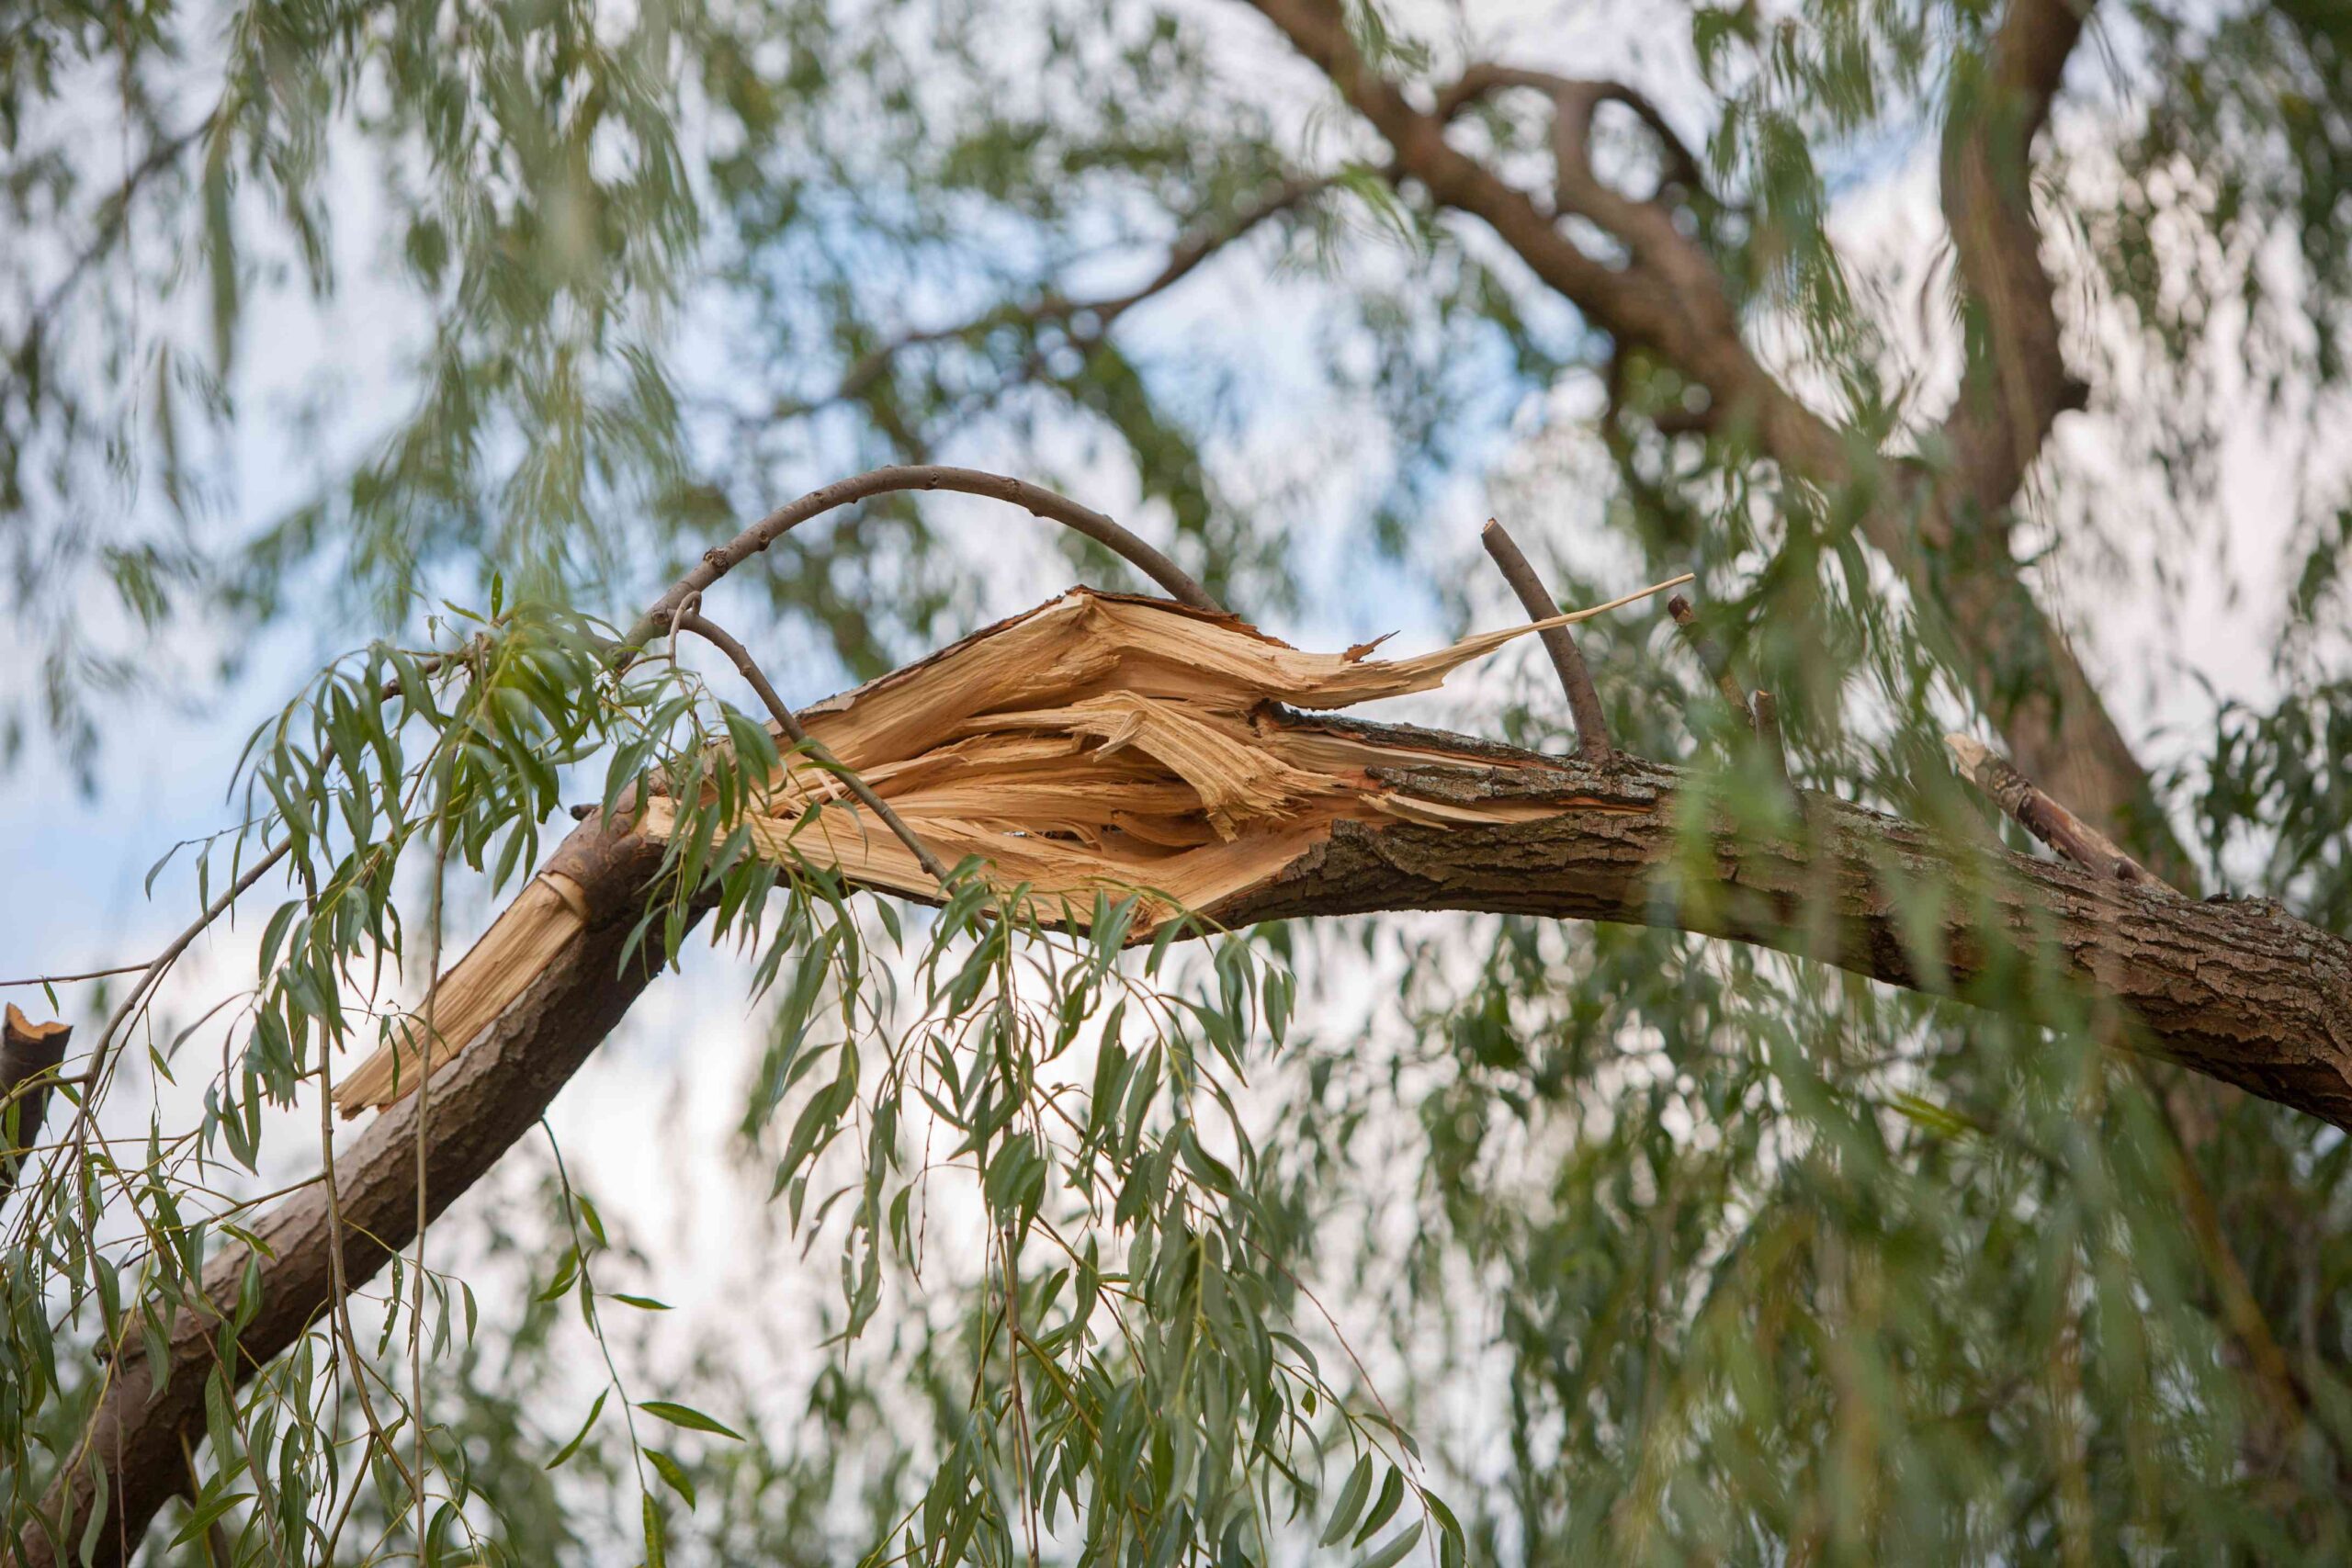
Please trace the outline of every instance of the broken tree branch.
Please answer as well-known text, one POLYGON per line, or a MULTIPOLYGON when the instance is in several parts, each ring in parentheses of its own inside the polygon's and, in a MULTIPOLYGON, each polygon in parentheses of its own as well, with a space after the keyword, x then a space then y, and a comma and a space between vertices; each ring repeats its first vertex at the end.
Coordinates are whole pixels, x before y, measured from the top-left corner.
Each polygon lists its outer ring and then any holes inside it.
MULTIPOLYGON (((1238 718, 1200 681, 1281 682, 1324 707, 1430 684, 1509 633, 1391 664, 1290 650, 1228 618, 1152 601, 1081 594, 998 626, 907 671, 796 716, 910 817, 926 823, 980 809, 1029 830, 1001 835, 1037 852, 1126 833, 1132 857, 1206 855, 1201 916, 1227 926, 1394 909, 1475 910, 1663 926, 1817 958, 1881 982, 1996 1009, 2033 1009, 2016 961, 2037 958, 2102 999, 2132 1044, 2352 1128, 2352 947, 2266 903, 2188 903, 2072 865, 1981 849, 1816 793, 1803 795, 1803 834, 1764 837, 1685 800, 1681 772, 1618 754, 1607 765, 1550 758, 1442 732, 1349 722, 1264 702, 1238 718), (1049 660, 1069 690, 1028 688, 1030 708, 974 695, 969 678, 1004 638, 1058 638, 1091 621, 1125 630, 1110 659, 1049 660), (1096 787, 1023 796, 986 756, 1068 757, 1135 774, 1124 796, 1096 787), (1237 776, 1251 788, 1221 795, 1229 823, 1259 813, 1260 825, 1220 845, 1207 796, 1237 776), (1174 660, 1148 633, 1161 621, 1199 639, 1174 660)), ((517 905, 560 876, 571 929, 468 1048, 436 1069, 429 1126, 410 1099, 379 1116, 336 1162, 333 1193, 313 1182, 258 1220, 259 1251, 230 1245, 205 1269, 207 1299, 229 1311, 248 1265, 258 1271, 258 1309, 241 1335, 240 1379, 266 1366, 414 1235, 420 1213, 437 1214, 521 1135, 650 980, 652 954, 620 960, 664 863, 651 801, 642 820, 592 820, 571 834, 517 905)), ((98 1563, 114 1563, 185 1479, 178 1436, 199 1428, 216 1319, 191 1308, 172 1319, 168 1379, 134 1346, 116 1365, 74 1458, 47 1494, 51 1534, 35 1529, 18 1545, 22 1568, 50 1568, 105 1489, 98 1563)))
POLYGON ((4 1207, 15 1190, 24 1155, 38 1143, 49 1100, 71 1039, 72 1026, 59 1020, 36 1025, 15 1005, 9 1004, 0 1025, 0 1207, 4 1207))
POLYGON ((2123 882, 2146 885, 2168 893, 2173 891, 2104 835, 2028 780, 2009 762, 1973 738, 1955 734, 1944 739, 1962 774, 2033 836, 2073 863, 2123 882))
POLYGON ((1667 610, 1734 716, 1744 726, 1753 730, 1757 721, 1742 686, 1733 676, 1728 660, 1720 648, 1699 627, 1697 613, 1687 598, 1678 593, 1668 600, 1667 610))
MULTIPOLYGON (((1547 628, 1539 635, 1560 680, 1572 714, 1581 753, 1589 761, 1603 764, 1613 751, 1604 713, 1586 661, 1571 631, 1565 625, 1547 628)), ((1483 545, 1532 620, 1542 621, 1560 615, 1558 605, 1509 534, 1497 520, 1489 519, 1482 534, 1483 545)))
MULTIPOLYGON (((814 491, 753 524, 725 547, 715 548, 642 615, 609 654, 614 665, 626 668, 653 638, 696 613, 704 590, 797 526, 835 508, 884 492, 940 489, 993 497, 1073 529, 1110 548, 1193 608, 1222 614, 1203 588, 1159 551, 1108 517, 1057 493, 1006 476, 959 468, 928 466, 881 468, 814 491)), ((452 1056, 506 1007, 523 983, 544 965, 549 953, 574 940, 587 914, 578 887, 552 865, 539 874, 453 970, 435 978, 434 992, 442 1011, 440 1037, 424 1053, 396 1034, 356 1068, 337 1090, 337 1102, 348 1116, 409 1093, 423 1075, 409 1069, 415 1055, 427 1074, 452 1056)), ((891 829, 914 852, 924 877, 920 893, 944 882, 943 863, 902 822, 891 829)), ((758 666, 730 637, 738 667, 750 679, 758 666)), ((771 685, 761 693, 774 714, 786 711, 771 685)), ((833 759, 845 780, 864 761, 833 759)))

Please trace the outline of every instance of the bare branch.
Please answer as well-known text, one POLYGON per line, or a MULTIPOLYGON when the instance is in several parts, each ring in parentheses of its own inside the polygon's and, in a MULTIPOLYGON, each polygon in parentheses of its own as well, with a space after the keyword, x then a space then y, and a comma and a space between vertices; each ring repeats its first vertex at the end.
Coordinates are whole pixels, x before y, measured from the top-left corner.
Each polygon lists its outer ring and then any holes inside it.
POLYGON ((1615 103, 1633 112, 1658 142, 1666 169, 1657 199, 1676 186, 1693 196, 1704 194, 1703 165, 1651 98, 1635 87, 1615 80, 1575 78, 1490 62, 1475 62, 1438 96, 1432 113, 1440 122, 1450 122, 1476 102, 1505 88, 1527 88, 1551 96, 1566 131, 1555 126, 1555 152, 1565 146, 1569 153, 1560 159, 1565 178, 1588 179, 1593 175, 1587 151, 1591 124, 1601 104, 1615 103))
POLYGON ((1744 726, 1752 729, 1757 724, 1745 692, 1732 673, 1728 660, 1722 650, 1699 626, 1697 613, 1687 598, 1678 593, 1668 600, 1666 610, 1684 637, 1734 716, 1744 726))
POLYGON ((701 562, 655 602, 622 639, 624 649, 639 649, 662 631, 685 603, 797 526, 828 512, 886 492, 941 490, 992 497, 1069 527, 1117 553, 1182 603, 1212 611, 1219 608, 1204 589, 1164 554, 1106 516, 1046 489, 1011 478, 973 469, 934 465, 876 469, 815 491, 762 518, 728 544, 707 552, 701 562))
POLYGON ((1973 738, 1955 734, 1944 738, 1962 773, 2021 826, 2071 862, 2116 879, 2171 891, 2106 836, 2033 784, 2007 761, 1973 738))
MULTIPOLYGON (((1591 762, 1605 763, 1613 751, 1602 707, 1582 653, 1567 626, 1555 626, 1539 634, 1560 680, 1573 716, 1582 755, 1591 762)), ((1482 543, 1532 620, 1543 621, 1558 617, 1561 610, 1512 539, 1497 520, 1489 519, 1482 534, 1482 543)))

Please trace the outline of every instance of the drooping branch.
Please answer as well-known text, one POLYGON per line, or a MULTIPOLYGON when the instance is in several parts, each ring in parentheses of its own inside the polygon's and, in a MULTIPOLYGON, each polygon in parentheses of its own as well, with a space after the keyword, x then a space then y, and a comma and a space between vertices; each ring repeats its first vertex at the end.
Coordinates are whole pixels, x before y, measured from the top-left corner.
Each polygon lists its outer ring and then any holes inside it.
MULTIPOLYGON (((925 466, 883 468, 810 491, 749 526, 725 546, 713 548, 645 612, 611 652, 615 665, 627 667, 654 637, 688 623, 729 657, 775 715, 782 715, 783 704, 744 648, 697 613, 704 591, 798 525, 833 510, 878 494, 940 489, 996 498, 1074 530, 1108 548, 1189 605, 1215 612, 1215 600, 1166 556, 1114 521, 1057 492, 1003 475, 962 468, 925 466)), ((504 1009, 549 952, 572 940, 589 915, 574 880, 551 866, 536 877, 470 953, 435 984, 440 1027, 420 1063, 412 1041, 397 1037, 376 1051, 341 1087, 336 1100, 349 1111, 391 1102, 411 1090, 504 1009)), ((944 868, 923 843, 885 808, 880 819, 922 864, 925 890, 944 881, 944 868)), ((850 774, 849 791, 865 800, 871 793, 850 774)), ((796 742, 805 740, 786 719, 779 728, 796 742)))
POLYGON ((219 120, 218 108, 185 130, 156 141, 97 207, 95 231, 74 254, 61 275, 28 311, 25 331, 11 363, 20 368, 25 358, 39 353, 53 330, 66 299, 89 276, 123 234, 141 188, 177 162, 211 133, 219 120))
POLYGON ((220 1319, 234 1308, 247 1264, 258 1263, 259 1311, 239 1335, 238 1382, 246 1380, 323 1319, 337 1287, 357 1289, 415 1235, 420 1165, 426 1181, 427 1214, 437 1218, 530 1129, 584 1058, 616 1026, 653 975, 643 947, 624 965, 621 955, 662 859, 661 846, 594 820, 573 831, 548 864, 581 886, 593 917, 469 1049, 434 1074, 430 1119, 421 1119, 415 1097, 377 1118, 336 1161, 337 1196, 313 1183, 261 1216, 251 1228, 266 1247, 258 1257, 239 1244, 217 1254, 205 1269, 204 1292, 218 1312, 182 1311, 171 1319, 169 1377, 161 1377, 135 1334, 118 1346, 108 1377, 77 1449, 46 1492, 40 1515, 17 1543, 17 1568, 46 1568, 71 1561, 95 1503, 108 1516, 95 1536, 95 1564, 120 1564, 164 1503, 188 1486, 180 1438, 202 1438, 207 1373, 217 1364, 220 1319), (340 1235, 344 1246, 339 1274, 329 1237, 340 1235))

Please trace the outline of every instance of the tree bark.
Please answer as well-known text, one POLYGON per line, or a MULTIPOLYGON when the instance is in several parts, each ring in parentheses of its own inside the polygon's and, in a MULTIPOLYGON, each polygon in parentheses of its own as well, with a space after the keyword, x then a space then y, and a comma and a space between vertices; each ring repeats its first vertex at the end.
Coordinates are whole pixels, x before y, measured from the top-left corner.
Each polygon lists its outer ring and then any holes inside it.
MULTIPOLYGON (((1996 1008, 2025 1005, 2011 958, 2043 956, 2121 1015, 2134 1044, 2352 1129, 2352 948, 2266 901, 2192 903, 2067 865, 1952 842, 1917 826, 1813 793, 1801 796, 1801 827, 1762 840, 1724 820, 1694 820, 1677 770, 1620 755, 1607 765, 1537 756, 1457 735, 1285 715, 1282 722, 1442 757, 1396 771, 1417 798, 1541 807, 1529 820, 1378 827, 1345 820, 1277 874, 1204 913, 1228 924, 1413 908, 1477 910, 1675 928, 1821 959, 1876 980, 1996 1008)), ((440 1213, 525 1134, 652 977, 641 953, 625 968, 618 957, 662 862, 660 845, 590 819, 548 863, 579 885, 588 910, 582 932, 477 1042, 435 1073, 426 1115, 413 1096, 378 1117, 337 1161, 346 1280, 356 1288, 415 1235, 417 1138, 426 1139, 427 1211, 440 1213)), ((179 1441, 200 1439, 214 1325, 185 1313, 172 1337, 173 1375, 160 1398, 145 1357, 124 1346, 75 1462, 52 1483, 45 1507, 51 1531, 34 1526, 19 1544, 24 1568, 61 1562, 89 1514, 98 1470, 108 1473, 98 1563, 121 1563, 164 1502, 187 1486, 179 1441)), ((262 1218, 261 1311, 242 1337, 241 1382, 317 1323, 334 1290, 326 1192, 312 1186, 262 1218)), ((233 1303, 249 1255, 233 1246, 205 1271, 212 1300, 233 1303)))
POLYGON ((1425 112, 1361 55, 1336 0, 1249 0, 1395 151, 1394 171, 1420 184, 1435 202, 1484 222, 1534 275, 1621 346, 1649 352, 1708 391, 1711 428, 1744 431, 1786 474, 1825 491, 1864 488, 1860 531, 1903 577, 2020 769, 2098 827, 2142 849, 2158 874, 2186 888, 2195 874, 2154 799, 2146 776, 2066 636, 2023 581, 2007 541, 2007 516, 2059 412, 2080 405, 2085 389, 2065 372, 2053 296, 2030 199, 2030 152, 2092 7, 2089 0, 2011 0, 1981 60, 1962 62, 1972 88, 1946 128, 1943 200, 1963 288, 1989 344, 1932 440, 1945 465, 1940 474, 1866 453, 1790 389, 1746 344, 1737 307, 1715 262, 1665 200, 1635 200, 1611 188, 1592 171, 1580 128, 1601 98, 1629 101, 1656 119, 1642 96, 1617 84, 1579 82, 1479 63, 1425 112), (1563 127, 1552 209, 1446 140, 1445 124, 1467 99, 1510 85, 1552 93, 1563 127), (1625 265, 1609 265, 1580 248, 1556 220, 1570 214, 1594 223, 1626 248, 1625 265))
MULTIPOLYGON (((642 946, 625 967, 620 955, 662 858, 662 847, 590 821, 573 831, 547 863, 587 889, 594 913, 584 931, 471 1047, 433 1075, 429 1096, 412 1096, 374 1120, 336 1161, 345 1280, 355 1290, 416 1236, 419 1136, 426 1142, 426 1213, 438 1216, 529 1131, 587 1055, 616 1025, 653 976, 642 946)), ((23 1533, 16 1562, 24 1568, 69 1562, 89 1517, 100 1471, 107 1474, 106 1519, 92 1561, 102 1567, 127 1562, 162 1505, 190 1486, 181 1442, 202 1443, 205 1381, 217 1361, 218 1320, 181 1312, 170 1335, 171 1373, 158 1396, 155 1371, 135 1338, 119 1345, 77 1459, 50 1484, 39 1520, 23 1533)), ((322 1183, 285 1200, 253 1226, 270 1250, 260 1261, 261 1309, 240 1337, 235 1379, 241 1385, 321 1321, 334 1292, 329 1198, 322 1183)), ((205 1293, 225 1312, 235 1303, 251 1254, 240 1244, 219 1252, 205 1269, 205 1293)))

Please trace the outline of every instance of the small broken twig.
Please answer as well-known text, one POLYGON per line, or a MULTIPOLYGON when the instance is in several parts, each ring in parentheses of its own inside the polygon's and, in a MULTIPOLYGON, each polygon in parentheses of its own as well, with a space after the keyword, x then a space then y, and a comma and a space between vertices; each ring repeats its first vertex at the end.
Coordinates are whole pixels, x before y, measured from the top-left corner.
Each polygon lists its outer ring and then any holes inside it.
POLYGON ((1692 648, 1724 700, 1741 722, 1752 729, 1757 722, 1744 693, 1731 673, 1728 660, 1714 642, 1697 627, 1697 613, 1686 597, 1678 593, 1668 599, 1667 611, 1692 648))
POLYGON ((1778 718, 1776 700, 1770 692, 1759 688, 1753 693, 1751 700, 1752 721, 1757 738, 1767 761, 1792 798, 1801 801, 1791 780, 1786 752, 1778 718))
POLYGON ((2025 778, 2010 762, 1971 737, 1953 734, 1944 739, 1962 773, 2022 827, 2065 859, 2116 880, 2169 892, 2173 891, 2111 840, 2025 778))
POLYGON ((73 1027, 62 1021, 35 1025, 12 1003, 5 1010, 5 1024, 0 1024, 0 1206, 14 1191, 24 1154, 37 1143, 58 1068, 62 1066, 73 1027))
POLYGON ((730 660, 739 672, 753 688, 785 736, 831 770, 848 790, 894 833, 933 878, 945 889, 950 875, 947 869, 888 804, 881 799, 862 778, 835 761, 822 746, 811 740, 744 646, 725 630, 702 615, 691 599, 675 614, 673 625, 708 640, 730 660))
MULTIPOLYGON (((1580 751, 1587 761, 1604 766, 1614 753, 1604 714, 1589 669, 1572 633, 1564 625, 1544 629, 1540 636, 1561 682, 1575 724, 1580 751)), ((1532 620, 1542 621, 1559 616, 1561 610, 1508 533, 1495 519, 1489 519, 1482 534, 1483 545, 1532 620)))

